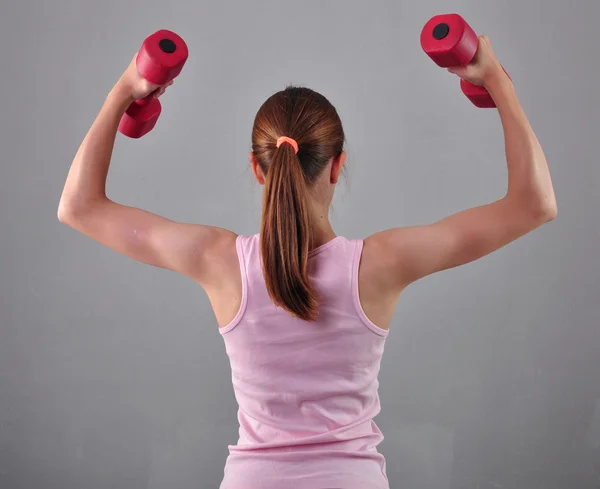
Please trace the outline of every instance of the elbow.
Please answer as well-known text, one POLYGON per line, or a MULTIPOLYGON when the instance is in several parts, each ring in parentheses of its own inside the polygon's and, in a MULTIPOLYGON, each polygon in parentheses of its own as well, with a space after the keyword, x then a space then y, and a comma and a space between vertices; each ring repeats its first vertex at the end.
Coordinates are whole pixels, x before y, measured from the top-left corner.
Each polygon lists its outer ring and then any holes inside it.
POLYGON ((553 195, 551 197, 545 196, 534 200, 533 204, 531 206, 531 217, 537 225, 542 225, 552 221, 557 217, 558 211, 556 200, 553 195))
POLYGON ((512 192, 507 194, 506 198, 514 212, 521 217, 523 222, 527 221, 532 229, 549 222, 554 220, 557 216, 558 210, 556 199, 553 191, 547 192, 538 191, 512 192))
POLYGON ((58 207, 57 214, 58 220, 62 223, 66 225, 73 226, 76 219, 77 213, 75 206, 61 201, 58 207))
POLYGON ((87 202, 74 200, 68 199, 70 200, 61 199, 58 207, 57 214, 58 220, 62 223, 74 228, 77 228, 82 221, 92 212, 92 202, 87 202))
POLYGON ((558 211, 557 205, 555 199, 532 198, 532 195, 526 197, 522 195, 519 199, 515 197, 517 196, 513 195, 505 200, 508 206, 507 213, 513 216, 514 222, 519 224, 520 234, 526 234, 552 221, 557 217, 558 211))
POLYGON ((558 213, 558 209, 557 204, 555 200, 554 199, 552 205, 547 208, 549 209, 546 209, 546 222, 549 222, 557 218, 558 213))

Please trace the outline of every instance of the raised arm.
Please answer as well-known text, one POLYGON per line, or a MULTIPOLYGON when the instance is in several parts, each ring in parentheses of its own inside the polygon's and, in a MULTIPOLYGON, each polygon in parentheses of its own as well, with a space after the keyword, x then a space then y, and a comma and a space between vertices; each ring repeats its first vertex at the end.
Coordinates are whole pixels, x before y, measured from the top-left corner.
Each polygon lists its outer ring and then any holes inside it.
POLYGON ((391 270, 386 279, 387 285, 399 291, 412 282, 432 273, 471 262, 504 246, 556 217, 557 206, 547 163, 541 147, 516 96, 513 85, 494 55, 487 37, 483 36, 479 38, 479 48, 474 62, 470 66, 448 70, 473 83, 486 86, 497 106, 504 132, 506 157, 508 168, 508 190, 503 198, 492 203, 460 212, 429 225, 390 229, 373 235, 365 240, 365 253, 370 253, 374 256, 387 256, 384 269, 391 270))
POLYGON ((59 220, 97 241, 138 261, 179 272, 204 285, 215 278, 215 263, 221 260, 228 249, 235 260, 235 234, 217 227, 178 223, 143 210, 115 203, 106 196, 105 186, 119 121, 130 103, 154 92, 158 98, 172 82, 162 87, 150 84, 139 75, 134 60, 129 67, 108 95, 97 117, 82 143, 71 166, 58 207, 59 220))

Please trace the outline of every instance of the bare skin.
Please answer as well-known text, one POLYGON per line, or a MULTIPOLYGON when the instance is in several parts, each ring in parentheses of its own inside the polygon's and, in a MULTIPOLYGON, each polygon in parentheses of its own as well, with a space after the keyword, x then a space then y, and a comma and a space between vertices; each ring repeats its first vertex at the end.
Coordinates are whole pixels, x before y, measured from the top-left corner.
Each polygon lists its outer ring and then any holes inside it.
MULTIPOLYGON (((513 85, 502 69, 486 36, 480 36, 477 56, 468 67, 448 70, 473 83, 485 86, 496 103, 504 131, 509 188, 503 199, 454 214, 432 224, 388 229, 366 238, 359 273, 359 288, 362 307, 370 320, 382 328, 388 329, 398 298, 407 286, 425 276, 474 261, 506 245, 556 217, 557 206, 547 163, 542 149, 515 94, 513 85)), ((237 314, 241 301, 241 277, 235 245, 237 234, 219 227, 179 223, 140 209, 117 204, 106 196, 105 185, 119 120, 130 103, 153 92, 160 97, 170 84, 160 87, 149 83, 140 77, 133 61, 112 90, 76 154, 68 175, 58 209, 60 221, 134 260, 182 273, 202 286, 210 299, 219 327, 227 325, 237 314)), ((314 186, 311 202, 316 247, 334 238, 335 234, 328 218, 330 205, 346 156, 343 152, 339 157, 332 159, 314 186)), ((251 152, 250 163, 257 182, 264 185, 264 176, 251 152)))

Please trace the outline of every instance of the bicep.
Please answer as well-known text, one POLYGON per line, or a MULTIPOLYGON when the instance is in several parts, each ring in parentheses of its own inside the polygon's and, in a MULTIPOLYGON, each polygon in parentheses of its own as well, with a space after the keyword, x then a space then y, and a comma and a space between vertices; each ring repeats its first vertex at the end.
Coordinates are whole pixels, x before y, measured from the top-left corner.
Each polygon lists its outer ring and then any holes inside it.
POLYGON ((474 261, 504 246, 522 236, 540 225, 542 221, 527 207, 505 198, 495 202, 456 213, 429 225, 391 229, 372 236, 372 238, 382 243, 383 248, 392 255, 390 260, 397 286, 403 287, 427 275, 474 261))
POLYGON ((179 223, 150 212, 137 208, 118 204, 108 199, 104 199, 77 210, 68 213, 65 222, 91 238, 112 249, 137 261, 178 272, 198 280, 202 277, 208 257, 219 245, 219 241, 227 238, 234 240, 235 234, 220 228, 193 224, 179 223))

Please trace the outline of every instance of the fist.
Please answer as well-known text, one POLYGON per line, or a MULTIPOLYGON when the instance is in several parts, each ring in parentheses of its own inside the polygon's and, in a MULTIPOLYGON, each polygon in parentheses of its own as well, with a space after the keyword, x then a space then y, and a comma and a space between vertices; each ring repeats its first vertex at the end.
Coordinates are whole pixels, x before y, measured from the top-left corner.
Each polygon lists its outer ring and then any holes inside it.
POLYGON ((173 79, 164 85, 157 85, 150 82, 141 76, 137 68, 136 59, 137 61, 137 52, 133 58, 128 67, 121 77, 118 83, 120 89, 133 100, 140 100, 152 94, 156 98, 160 97, 165 92, 167 88, 173 84, 173 79))
POLYGON ((471 62, 467 66, 446 68, 448 71, 455 74, 461 78, 475 85, 484 86, 488 83, 488 81, 498 73, 503 73, 503 69, 496 57, 493 51, 488 37, 484 35, 478 37, 478 48, 475 56, 471 62))

